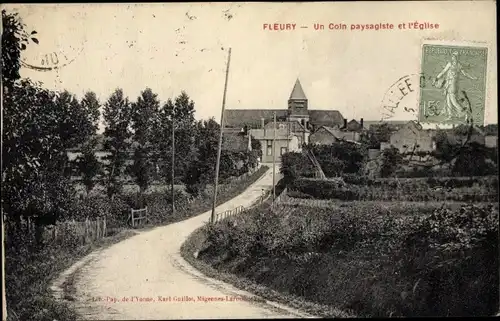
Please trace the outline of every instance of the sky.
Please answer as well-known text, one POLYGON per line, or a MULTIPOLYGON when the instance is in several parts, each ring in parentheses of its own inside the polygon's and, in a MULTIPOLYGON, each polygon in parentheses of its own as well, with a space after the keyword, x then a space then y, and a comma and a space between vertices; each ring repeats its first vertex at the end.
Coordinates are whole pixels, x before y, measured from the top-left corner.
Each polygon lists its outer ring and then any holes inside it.
MULTIPOLYGON (((427 39, 482 42, 488 44, 486 123, 497 123, 496 9, 493 1, 466 2, 413 2, 270 3, 225 3, 109 4, 7 5, 3 7, 18 12, 30 30, 36 30, 39 44, 30 44, 22 59, 30 65, 40 66, 43 59, 45 67, 54 51, 58 54, 60 69, 48 71, 22 67, 21 76, 43 82, 45 87, 57 90, 67 89, 80 98, 87 91, 94 91, 102 103, 118 87, 133 101, 147 86, 154 91, 162 102, 179 94, 183 90, 195 101, 196 119, 216 118, 219 122, 229 47, 231 52, 226 103, 226 109, 284 109, 296 78, 300 79, 311 109, 339 110, 344 117, 350 119, 381 120, 384 96, 395 82, 403 76, 419 74, 422 42, 427 39), (372 24, 393 23, 393 30, 350 30, 351 24, 372 24), (398 24, 415 22, 439 24, 439 29, 399 29, 398 24), (276 23, 296 24, 295 30, 276 31, 264 29, 264 24, 272 25, 276 23), (329 23, 346 24, 348 30, 328 30, 329 23), (314 23, 324 24, 325 30, 313 30, 314 23)), ((416 117, 400 108, 393 116, 394 120, 412 119, 416 117)), ((418 107, 418 94, 414 92, 405 98, 410 106, 418 107)))

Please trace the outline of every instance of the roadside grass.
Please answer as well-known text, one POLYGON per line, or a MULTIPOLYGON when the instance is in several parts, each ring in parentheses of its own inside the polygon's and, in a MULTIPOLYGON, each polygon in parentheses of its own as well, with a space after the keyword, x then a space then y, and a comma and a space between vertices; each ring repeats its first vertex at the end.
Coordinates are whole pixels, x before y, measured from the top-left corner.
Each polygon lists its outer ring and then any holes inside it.
POLYGON ((363 317, 438 316, 481 316, 496 314, 498 306, 498 204, 440 204, 385 202, 366 202, 342 204, 332 209, 298 205, 278 207, 274 212, 261 206, 212 227, 203 227, 190 237, 180 251, 187 261, 207 275, 224 281, 267 298, 288 304, 295 297, 329 307, 310 313, 320 316, 336 316, 326 309, 339 309, 363 317))
MULTIPOLYGON (((96 242, 80 246, 69 245, 56 247, 46 246, 30 250, 19 248, 7 254, 6 260, 7 312, 7 321, 22 321, 27 320, 52 321, 77 320, 76 313, 67 301, 58 301, 54 299, 53 294, 49 287, 53 279, 80 259, 95 250, 105 248, 132 236, 138 233, 130 230, 123 229, 108 237, 101 239, 96 242)), ((71 284, 64 285, 68 290, 71 284)))
MULTIPOLYGON (((135 235, 140 231, 145 231, 158 227, 174 223, 200 214, 211 208, 210 202, 193 202, 189 208, 168 216, 160 223, 146 225, 136 229, 132 229, 125 225, 111 227, 108 236, 90 244, 81 245, 70 242, 60 246, 36 244, 33 235, 10 235, 5 247, 5 270, 7 305, 7 321, 67 321, 77 320, 78 316, 70 301, 74 292, 74 276, 70 276, 63 285, 63 295, 68 300, 60 301, 55 299, 52 292, 49 288, 54 279, 79 260, 95 250, 105 248, 135 235)), ((233 184, 229 184, 218 197, 217 205, 224 203, 242 192, 250 185, 256 181, 269 169, 263 165, 259 170, 233 184)))
POLYGON ((232 285, 241 290, 247 291, 260 297, 266 300, 273 301, 302 311, 317 317, 332 318, 345 318, 356 317, 352 311, 342 311, 333 307, 323 304, 319 304, 304 300, 299 296, 287 293, 280 292, 246 278, 214 268, 212 265, 202 260, 198 259, 198 253, 201 252, 206 244, 209 226, 203 226, 194 231, 184 243, 181 247, 181 256, 190 264, 205 275, 211 278, 217 279, 232 285))

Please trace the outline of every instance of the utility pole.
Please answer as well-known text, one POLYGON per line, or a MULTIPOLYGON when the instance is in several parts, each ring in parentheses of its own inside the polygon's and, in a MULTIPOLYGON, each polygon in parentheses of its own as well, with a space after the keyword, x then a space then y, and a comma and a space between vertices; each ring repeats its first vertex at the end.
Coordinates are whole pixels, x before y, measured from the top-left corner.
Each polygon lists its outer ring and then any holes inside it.
POLYGON ((171 162, 171 193, 172 205, 171 203, 172 209, 172 215, 173 217, 175 211, 174 196, 174 188, 175 168, 175 130, 174 126, 175 126, 174 114, 175 106, 172 112, 172 141, 171 162))
POLYGON ((275 192, 275 180, 276 154, 275 142, 276 138, 276 112, 274 112, 274 120, 273 127, 274 131, 273 144, 272 143, 273 149, 273 204, 276 197, 275 192))
POLYGON ((227 64, 226 70, 225 83, 223 97, 221 114, 220 133, 218 145, 218 151, 217 156, 215 174, 214 189, 211 218, 209 222, 214 223, 215 219, 215 211, 217 196, 218 179, 219 173, 220 161, 222 145, 223 132, 224 122, 224 115, 226 99, 227 85, 228 81, 228 77, 230 62, 231 52, 231 48, 229 48, 227 64))

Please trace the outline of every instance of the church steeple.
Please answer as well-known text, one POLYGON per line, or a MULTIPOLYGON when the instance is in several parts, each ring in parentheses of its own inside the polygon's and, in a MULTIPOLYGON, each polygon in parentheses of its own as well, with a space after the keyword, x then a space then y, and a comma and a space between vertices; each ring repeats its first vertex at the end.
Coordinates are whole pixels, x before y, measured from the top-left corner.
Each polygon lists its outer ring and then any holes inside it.
POLYGON ((295 99, 302 100, 307 100, 307 99, 303 90, 299 79, 297 77, 297 79, 294 86, 289 98, 289 100, 295 99))
POLYGON ((308 109, 308 101, 302 87, 299 79, 297 79, 290 95, 288 102, 288 110, 290 116, 307 116, 308 114, 307 107, 308 109))

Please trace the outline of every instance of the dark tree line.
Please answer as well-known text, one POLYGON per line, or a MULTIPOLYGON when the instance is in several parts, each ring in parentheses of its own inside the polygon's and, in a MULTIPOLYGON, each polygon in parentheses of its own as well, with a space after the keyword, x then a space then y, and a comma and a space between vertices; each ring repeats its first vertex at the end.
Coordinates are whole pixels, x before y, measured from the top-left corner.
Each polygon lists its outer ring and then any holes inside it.
MULTIPOLYGON (((2 82, 3 90, 2 183, 3 207, 6 214, 19 222, 20 216, 36 216, 53 222, 71 212, 67 200, 76 197, 70 177, 76 168, 88 195, 100 181, 104 183, 109 199, 120 192, 129 177, 139 186, 141 193, 145 192, 154 181, 171 182, 171 150, 175 148, 175 183, 186 184, 188 192, 196 195, 208 184, 213 182, 220 126, 214 119, 195 121, 195 104, 185 92, 163 104, 150 88, 145 88, 133 102, 118 87, 105 102, 100 102, 94 92, 87 92, 80 100, 68 91, 54 92, 28 79, 21 79, 19 74, 21 54, 28 44, 37 45, 36 31, 27 31, 20 18, 3 10, 2 15, 3 30, 2 37, 2 82), (68 149, 78 150, 80 155, 73 162, 68 159, 68 149), (103 135, 97 135, 101 117, 105 123, 103 135), (100 146, 107 155, 101 160, 95 155, 100 146), (175 145, 171 140, 172 125, 175 131, 175 145)), ((256 152, 238 152, 224 151, 221 158, 221 178, 234 176, 240 173, 235 165, 241 159, 245 159, 245 166, 255 165, 256 152)))

